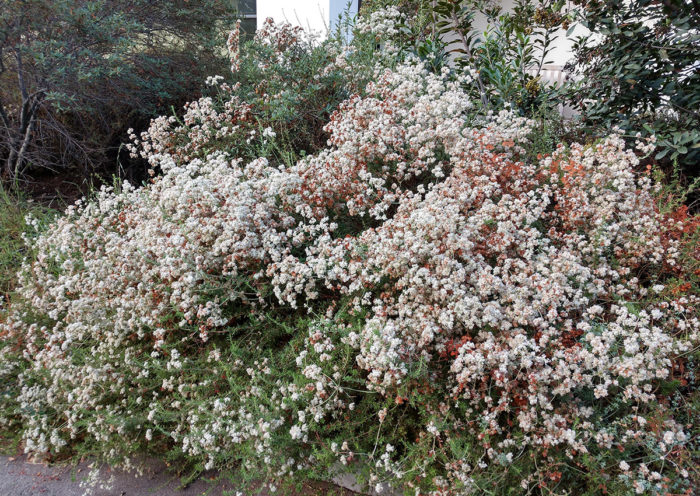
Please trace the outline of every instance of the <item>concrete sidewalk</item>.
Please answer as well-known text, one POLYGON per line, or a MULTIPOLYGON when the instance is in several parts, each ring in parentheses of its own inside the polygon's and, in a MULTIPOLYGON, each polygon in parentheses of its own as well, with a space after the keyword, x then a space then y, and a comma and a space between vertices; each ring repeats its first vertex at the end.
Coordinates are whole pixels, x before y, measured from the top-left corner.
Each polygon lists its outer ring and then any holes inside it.
MULTIPOLYGON (((72 468, 31 463, 23 456, 14 457, 0 456, 0 496, 82 496, 84 492, 79 483, 80 479, 86 477, 89 471, 86 463, 78 467, 79 472, 71 471, 72 468)), ((115 482, 112 489, 108 491, 96 489, 92 494, 98 496, 235 496, 238 492, 230 482, 212 483, 212 475, 205 475, 185 488, 181 488, 179 479, 166 471, 165 464, 154 461, 148 463, 149 468, 143 477, 138 477, 133 474, 116 471, 103 473, 104 477, 115 476, 115 482)), ((295 493, 299 496, 332 495, 349 496, 355 493, 330 484, 318 483, 304 488, 301 492, 295 493)), ((270 496, 270 492, 262 491, 239 493, 245 496, 261 495, 270 496)))

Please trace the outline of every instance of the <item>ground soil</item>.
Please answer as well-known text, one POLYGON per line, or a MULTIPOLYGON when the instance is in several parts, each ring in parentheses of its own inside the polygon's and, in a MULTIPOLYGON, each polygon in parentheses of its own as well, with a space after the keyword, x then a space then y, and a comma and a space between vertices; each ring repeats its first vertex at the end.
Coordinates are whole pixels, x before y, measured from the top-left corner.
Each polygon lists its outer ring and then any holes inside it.
MULTIPOLYGON (((80 480, 86 476, 89 470, 87 462, 75 468, 63 466, 49 466, 32 462, 25 456, 0 456, 0 496, 82 496, 85 490, 80 487, 80 480)), ((147 463, 147 473, 141 477, 120 471, 103 470, 102 477, 103 481, 114 475, 114 484, 110 490, 98 489, 91 494, 95 496, 235 496, 239 491, 229 482, 215 482, 216 473, 208 473, 186 487, 182 487, 178 477, 168 472, 166 466, 161 462, 153 460, 147 463)), ((301 490, 286 494, 293 496, 307 496, 324 495, 350 496, 356 493, 331 484, 319 482, 305 485, 301 490)), ((240 492, 244 496, 267 496, 272 493, 265 490, 240 492)))

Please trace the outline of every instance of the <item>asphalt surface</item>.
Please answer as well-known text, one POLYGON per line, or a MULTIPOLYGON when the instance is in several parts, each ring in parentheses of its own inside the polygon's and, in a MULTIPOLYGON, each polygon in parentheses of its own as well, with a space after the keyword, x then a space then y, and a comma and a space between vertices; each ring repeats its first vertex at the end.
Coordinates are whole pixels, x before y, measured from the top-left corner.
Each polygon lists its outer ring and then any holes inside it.
MULTIPOLYGON (((147 463, 148 469, 142 477, 120 471, 102 470, 101 479, 106 480, 112 476, 116 478, 111 490, 95 489, 91 496, 235 496, 239 494, 243 496, 271 496, 268 491, 240 492, 229 482, 212 482, 213 474, 205 475, 187 487, 183 488, 178 477, 168 473, 164 464, 156 461, 147 463)), ((0 456, 0 496, 83 496, 85 489, 80 487, 80 480, 87 476, 89 469, 86 463, 75 468, 59 466, 49 466, 33 463, 23 456, 12 457, 0 456)), ((302 496, 328 495, 349 496, 355 493, 331 484, 319 483, 306 487, 295 495, 302 496)))

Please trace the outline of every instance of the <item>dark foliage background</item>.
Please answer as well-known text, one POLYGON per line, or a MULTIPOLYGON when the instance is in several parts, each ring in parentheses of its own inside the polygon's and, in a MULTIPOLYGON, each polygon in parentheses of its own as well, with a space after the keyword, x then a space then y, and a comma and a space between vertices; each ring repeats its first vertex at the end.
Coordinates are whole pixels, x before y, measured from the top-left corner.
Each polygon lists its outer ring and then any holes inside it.
POLYGON ((223 48, 226 34, 237 18, 239 7, 237 0, 164 0, 1 0, 0 16, 0 170, 5 180, 21 180, 44 173, 47 169, 85 181, 95 172, 108 176, 117 171, 119 157, 123 176, 139 176, 142 166, 129 161, 127 155, 117 153, 129 127, 144 128, 151 118, 196 97, 205 77, 225 70, 228 59, 223 48))
POLYGON ((643 135, 655 134, 659 140, 656 160, 670 162, 676 161, 687 176, 698 177, 700 168, 700 3, 696 0, 635 0, 627 2, 600 0, 580 1, 576 3, 577 21, 590 30, 590 35, 579 38, 574 48, 575 56, 567 69, 578 77, 580 82, 571 93, 571 101, 581 113, 585 124, 593 134, 603 134, 614 126, 619 126, 631 135, 639 132, 643 135))

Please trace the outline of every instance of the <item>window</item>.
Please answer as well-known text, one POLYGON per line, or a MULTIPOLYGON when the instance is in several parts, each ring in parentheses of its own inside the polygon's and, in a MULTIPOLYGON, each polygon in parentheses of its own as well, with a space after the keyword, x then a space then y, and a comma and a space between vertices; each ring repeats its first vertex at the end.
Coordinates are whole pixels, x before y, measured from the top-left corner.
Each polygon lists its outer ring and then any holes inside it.
POLYGON ((241 18, 241 31, 243 39, 249 39, 254 35, 256 28, 257 7, 256 0, 234 0, 234 6, 237 10, 241 18))

